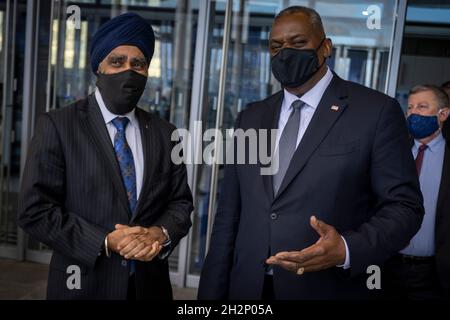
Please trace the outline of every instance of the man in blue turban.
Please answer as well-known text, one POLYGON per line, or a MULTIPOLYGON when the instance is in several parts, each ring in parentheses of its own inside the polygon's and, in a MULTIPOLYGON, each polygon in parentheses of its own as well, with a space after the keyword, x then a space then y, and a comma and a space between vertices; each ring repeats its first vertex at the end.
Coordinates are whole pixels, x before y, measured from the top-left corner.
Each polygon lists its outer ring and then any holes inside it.
POLYGON ((113 50, 120 46, 126 45, 137 47, 145 58, 147 65, 149 65, 154 52, 155 38, 152 27, 143 18, 136 14, 132 13, 125 13, 103 24, 95 34, 92 39, 90 50, 90 54, 91 66, 94 73, 97 73, 99 65, 113 50))
POLYGON ((28 154, 20 192, 19 225, 32 236, 52 248, 53 252, 48 281, 47 298, 52 299, 172 299, 172 295, 167 258, 171 251, 188 232, 191 225, 192 195, 188 186, 185 166, 171 162, 171 151, 177 142, 170 140, 175 127, 167 122, 136 107, 146 85, 149 65, 153 56, 155 39, 152 27, 138 14, 126 13, 112 19, 101 26, 93 37, 90 52, 92 71, 97 75, 97 87, 94 93, 70 106, 43 114, 39 117, 28 154))
POLYGON ((109 21, 102 25, 93 37, 90 52, 90 56, 92 71, 98 76, 97 86, 104 101, 107 108, 114 114, 123 115, 129 112, 133 109, 143 93, 147 79, 148 73, 148 69, 154 50, 155 39, 153 29, 143 18, 136 14, 132 13, 125 13, 109 21))

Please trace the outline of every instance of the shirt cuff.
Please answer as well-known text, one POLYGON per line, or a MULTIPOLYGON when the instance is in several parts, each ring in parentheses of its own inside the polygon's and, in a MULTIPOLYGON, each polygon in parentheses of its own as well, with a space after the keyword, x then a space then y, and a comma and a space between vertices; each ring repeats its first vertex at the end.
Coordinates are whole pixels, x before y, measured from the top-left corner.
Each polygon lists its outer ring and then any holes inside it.
POLYGON ((169 255, 171 251, 171 243, 169 242, 164 244, 163 247, 159 253, 158 256, 159 259, 162 260, 166 259, 169 255))
POLYGON ((340 267, 344 269, 345 270, 350 268, 350 258, 348 246, 346 241, 344 237, 342 235, 341 237, 343 240, 345 245, 346 253, 344 264, 335 266, 338 267, 340 267))
POLYGON ((168 233, 167 229, 163 228, 165 227, 160 226, 167 239, 166 240, 162 245, 163 248, 162 249, 159 253, 158 255, 159 259, 163 260, 168 257, 171 251, 171 241, 170 236, 168 233))

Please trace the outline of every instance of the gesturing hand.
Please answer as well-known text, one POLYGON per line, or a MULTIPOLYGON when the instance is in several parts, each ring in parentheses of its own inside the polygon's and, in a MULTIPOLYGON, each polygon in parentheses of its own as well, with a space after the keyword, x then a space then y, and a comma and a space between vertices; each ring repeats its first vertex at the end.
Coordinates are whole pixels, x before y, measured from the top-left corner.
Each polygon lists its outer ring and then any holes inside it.
POLYGON ((310 220, 310 224, 320 236, 319 240, 315 244, 300 251, 280 252, 266 260, 266 263, 272 265, 278 265, 287 270, 300 274, 304 272, 311 272, 323 270, 344 263, 346 256, 345 242, 333 226, 327 224, 319 220, 313 215, 310 220))

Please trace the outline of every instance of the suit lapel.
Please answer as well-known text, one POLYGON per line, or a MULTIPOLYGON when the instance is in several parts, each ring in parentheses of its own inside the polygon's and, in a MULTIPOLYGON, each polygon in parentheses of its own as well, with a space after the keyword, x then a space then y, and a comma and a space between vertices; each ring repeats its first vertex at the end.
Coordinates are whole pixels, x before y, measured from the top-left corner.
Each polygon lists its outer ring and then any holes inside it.
POLYGON ((156 132, 155 126, 151 124, 151 121, 141 109, 136 108, 136 116, 138 120, 141 137, 143 151, 144 163, 143 181, 137 205, 135 214, 131 220, 133 223, 139 215, 140 215, 145 198, 148 193, 148 189, 150 185, 151 179, 154 174, 156 161, 155 154, 156 156, 155 150, 161 150, 158 144, 159 143, 158 139, 155 139, 156 132))
POLYGON ((444 201, 450 192, 450 145, 445 141, 446 146, 445 147, 444 160, 443 164, 443 168, 440 187, 439 190, 438 200, 436 210, 436 225, 439 226, 439 220, 444 213, 444 201))
POLYGON ((129 206, 125 188, 122 179, 119 166, 116 159, 114 149, 109 135, 102 115, 99 107, 93 94, 91 94, 88 99, 87 121, 82 122, 86 130, 97 147, 97 149, 104 161, 105 166, 108 170, 114 186, 116 188, 120 202, 130 217, 131 213, 129 206))
POLYGON ((310 157, 327 135, 334 124, 345 110, 347 105, 347 91, 344 81, 334 74, 332 80, 325 92, 303 137, 296 151, 293 156, 288 169, 278 192, 274 199, 275 200, 279 197, 296 176, 301 172, 310 157))
MULTIPOLYGON (((282 104, 283 98, 283 91, 280 91, 270 98, 263 103, 265 103, 264 108, 267 109, 263 113, 261 124, 261 129, 266 129, 268 134, 267 145, 266 152, 270 152, 270 156, 272 156, 274 150, 271 150, 271 142, 272 138, 271 129, 276 129, 278 126, 278 122, 282 104)), ((274 197, 273 186, 273 175, 261 175, 263 182, 264 188, 266 192, 268 199, 272 202, 274 197)), ((259 162, 261 167, 267 167, 270 165, 263 165, 259 162)))

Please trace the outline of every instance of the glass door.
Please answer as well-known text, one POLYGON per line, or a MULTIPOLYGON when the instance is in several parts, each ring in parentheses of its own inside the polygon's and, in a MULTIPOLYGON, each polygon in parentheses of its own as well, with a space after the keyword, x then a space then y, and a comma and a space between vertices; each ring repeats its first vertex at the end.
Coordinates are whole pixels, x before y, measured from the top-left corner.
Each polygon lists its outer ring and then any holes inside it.
POLYGON ((22 104, 23 94, 22 85, 24 72, 22 64, 17 63, 24 55, 26 1, 8 0, 0 2, 0 125, 0 252, 0 257, 21 259, 22 255, 21 243, 16 222, 17 204, 20 176, 21 146, 22 104))

